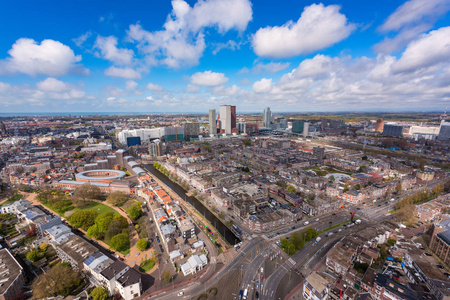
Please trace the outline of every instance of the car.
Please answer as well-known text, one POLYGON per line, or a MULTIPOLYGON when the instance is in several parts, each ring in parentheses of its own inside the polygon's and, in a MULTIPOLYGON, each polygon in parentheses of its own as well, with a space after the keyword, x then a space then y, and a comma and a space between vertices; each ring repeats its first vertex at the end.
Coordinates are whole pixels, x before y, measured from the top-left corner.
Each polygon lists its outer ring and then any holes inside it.
POLYGON ((338 231, 334 231, 335 234, 339 232, 338 231))
POLYGON ((260 280, 263 281, 264 277, 263 273, 262 275, 261 273, 260 280))
POLYGON ((378 207, 381 207, 381 204, 378 204, 378 207))
POLYGON ((154 239, 152 238, 150 238, 150 240, 153 244, 154 239))
POLYGON ((334 216, 336 216, 336 213, 331 214, 334 216))
POLYGON ((435 265, 439 268, 442 269, 443 269, 445 268, 441 265, 435 265))
POLYGON ((255 298, 259 298, 259 294, 257 290, 255 293, 255 298))
POLYGON ((184 294, 184 292, 180 292, 176 295, 179 296, 183 296, 184 294))
POLYGON ((170 263, 169 262, 166 258, 166 264, 170 263))
POLYGON ((294 226, 290 229, 294 230, 295 228, 295 226, 294 226))
POLYGON ((360 210, 359 206, 357 209, 358 210, 360 210))
POLYGON ((264 284, 265 283, 261 282, 261 289, 263 289, 264 284))
POLYGON ((256 283, 256 289, 260 288, 259 287, 259 283, 257 281, 256 283))
POLYGON ((340 232, 343 230, 341 229, 337 230, 340 232))
POLYGON ((318 217, 315 221, 317 222, 321 220, 319 219, 318 217))

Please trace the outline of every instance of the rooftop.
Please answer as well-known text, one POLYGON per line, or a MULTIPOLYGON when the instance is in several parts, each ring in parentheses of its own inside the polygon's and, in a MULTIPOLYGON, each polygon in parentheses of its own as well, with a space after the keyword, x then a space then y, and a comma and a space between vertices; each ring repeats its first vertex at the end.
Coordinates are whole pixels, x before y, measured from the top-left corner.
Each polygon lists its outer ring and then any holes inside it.
POLYGON ((4 294, 13 282, 18 275, 22 272, 22 268, 20 265, 12 255, 7 249, 1 249, 0 252, 0 295, 4 294))

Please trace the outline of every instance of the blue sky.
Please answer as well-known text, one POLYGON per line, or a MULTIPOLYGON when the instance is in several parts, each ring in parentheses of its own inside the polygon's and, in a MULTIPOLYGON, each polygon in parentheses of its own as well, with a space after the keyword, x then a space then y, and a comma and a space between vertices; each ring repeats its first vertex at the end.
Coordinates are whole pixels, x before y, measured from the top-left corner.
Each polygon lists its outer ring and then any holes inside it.
POLYGON ((450 104, 450 0, 370 1, 321 1, 276 0, 124 1, 4 1, 0 8, 0 25, 3 29, 0 44, 0 112, 205 112, 222 104, 236 104, 239 112, 256 112, 267 106, 278 112, 299 111, 407 111, 442 110, 450 104))

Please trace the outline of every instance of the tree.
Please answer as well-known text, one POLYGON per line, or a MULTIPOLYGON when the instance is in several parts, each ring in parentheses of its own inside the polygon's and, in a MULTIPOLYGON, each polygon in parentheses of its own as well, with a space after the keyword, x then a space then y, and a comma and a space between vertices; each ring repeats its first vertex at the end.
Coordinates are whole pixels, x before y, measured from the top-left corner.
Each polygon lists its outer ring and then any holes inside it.
POLYGON ((73 227, 77 228, 81 228, 84 230, 88 230, 90 226, 94 225, 95 221, 96 218, 98 214, 96 211, 92 210, 80 210, 71 215, 68 220, 72 226, 73 227))
POLYGON ((109 225, 109 226, 104 236, 104 240, 108 245, 113 237, 120 233, 125 232, 126 234, 128 224, 124 218, 123 217, 121 217, 122 219, 114 219, 109 225), (122 222, 122 221, 123 218, 126 222, 122 222))
POLYGON ((335 180, 335 179, 334 175, 329 176, 328 178, 330 182, 334 182, 335 180))
POLYGON ((36 249, 34 249, 27 253, 26 257, 27 259, 28 260, 33 263, 37 261, 38 259, 39 261, 40 256, 39 251, 36 249))
POLYGON ((148 242, 146 238, 142 238, 140 239, 139 239, 136 245, 137 249, 140 251, 144 251, 148 246, 148 242))
POLYGON ((355 189, 358 190, 362 189, 361 188, 360 184, 359 183, 355 185, 355 189))
POLYGON ((296 190, 294 186, 290 185, 288 185, 287 188, 288 191, 295 194, 296 192, 296 190))
POLYGON ((97 225, 100 232, 105 233, 107 230, 109 225, 112 221, 114 217, 114 212, 105 212, 105 213, 98 215, 95 220, 95 224, 97 225))
POLYGON ((47 243, 42 243, 39 247, 39 248, 42 252, 46 252, 48 247, 47 243))
POLYGON ((349 190, 349 185, 350 185, 349 181, 347 181, 344 186, 343 192, 345 193, 346 192, 349 190))
POLYGON ((131 219, 136 220, 142 215, 142 211, 140 207, 139 209, 139 206, 135 204, 136 205, 131 206, 128 210, 128 215, 129 215, 131 219))
POLYGON ((292 235, 291 239, 292 243, 297 250, 301 248, 303 246, 302 241, 302 240, 301 236, 299 232, 294 232, 292 235))
POLYGON ((170 280, 170 273, 167 271, 165 271, 163 275, 164 280, 168 283, 170 280))
POLYGON ((108 195, 107 199, 106 200, 111 204, 115 206, 122 206, 129 198, 127 194, 125 192, 121 191, 115 191, 108 195))
POLYGON ((102 287, 96 287, 91 291, 90 295, 93 300, 104 300, 108 299, 109 295, 107 290, 106 290, 102 287))
POLYGON ((424 170, 425 165, 425 161, 422 159, 420 159, 419 162, 418 167, 420 170, 424 170))
POLYGON ((402 191, 402 186, 401 182, 398 182, 398 183, 395 188, 395 192, 398 194, 400 194, 402 191))
POLYGON ((130 244, 129 237, 128 233, 121 233, 116 235, 111 238, 110 247, 118 251, 124 251, 130 248, 130 244))
POLYGON ((52 297, 55 297, 59 295, 64 296, 68 296, 74 289, 80 285, 83 280, 78 272, 74 271, 69 265, 60 263, 55 266, 49 270, 45 273, 41 275, 33 282, 32 286, 33 294, 33 298, 40 299, 52 297))
POLYGON ((102 239, 104 236, 104 232, 101 232, 98 225, 97 224, 93 224, 95 225, 90 226, 87 231, 87 237, 89 238, 94 237, 96 239, 102 239))
POLYGON ((74 205, 79 205, 79 207, 83 207, 87 205, 88 200, 98 199, 101 194, 101 193, 100 189, 96 186, 86 183, 77 188, 74 193, 74 196, 77 201, 74 202, 74 205))

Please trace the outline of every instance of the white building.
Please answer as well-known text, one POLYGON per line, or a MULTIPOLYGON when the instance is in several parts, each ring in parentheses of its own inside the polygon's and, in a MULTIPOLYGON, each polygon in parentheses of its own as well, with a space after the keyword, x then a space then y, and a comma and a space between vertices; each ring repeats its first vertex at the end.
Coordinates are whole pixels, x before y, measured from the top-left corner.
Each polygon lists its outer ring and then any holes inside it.
POLYGON ((115 261, 110 265, 103 269, 98 276, 102 285, 106 288, 111 296, 118 292, 126 300, 130 300, 141 296, 142 288, 141 277, 139 273, 124 263, 120 261, 115 261))
POLYGON ((147 141, 147 142, 154 139, 161 139, 165 134, 165 129, 164 127, 160 127, 158 128, 151 128, 153 129, 145 128, 128 130, 124 130, 118 133, 117 137, 120 143, 126 145, 127 143, 127 138, 130 137, 140 137, 141 141, 142 142, 147 141))
POLYGON ((197 255, 193 255, 188 259, 186 263, 181 265, 181 268, 184 276, 191 274, 195 274, 198 271, 203 269, 203 267, 207 265, 207 260, 206 256, 203 254, 199 256, 197 255))

